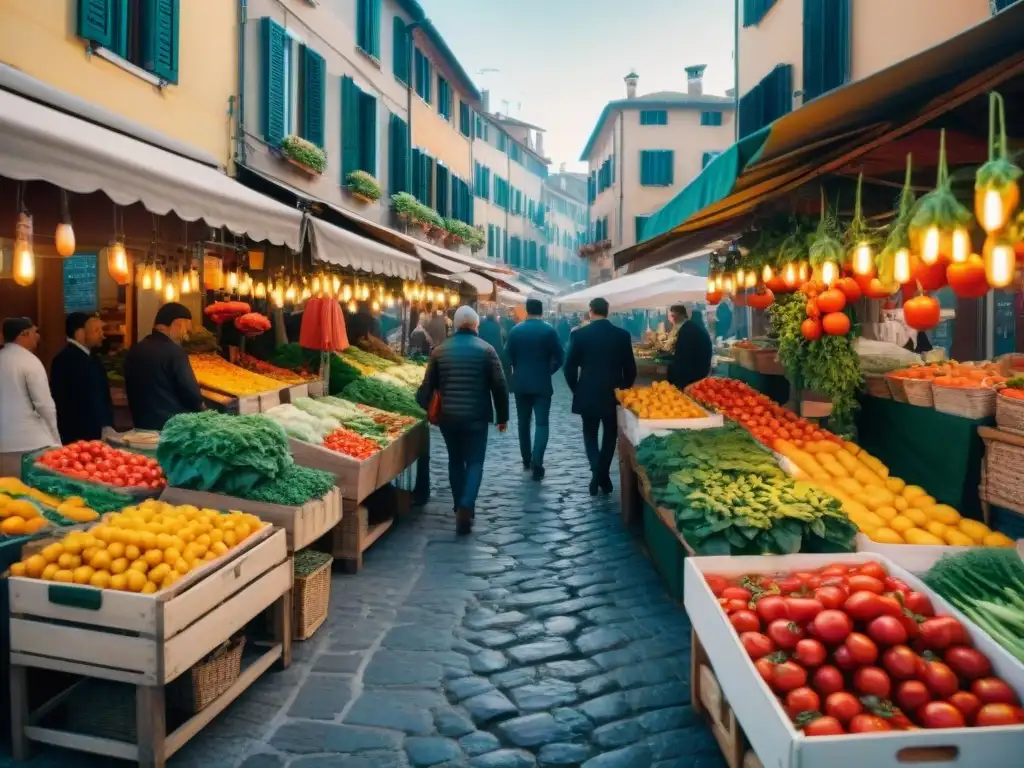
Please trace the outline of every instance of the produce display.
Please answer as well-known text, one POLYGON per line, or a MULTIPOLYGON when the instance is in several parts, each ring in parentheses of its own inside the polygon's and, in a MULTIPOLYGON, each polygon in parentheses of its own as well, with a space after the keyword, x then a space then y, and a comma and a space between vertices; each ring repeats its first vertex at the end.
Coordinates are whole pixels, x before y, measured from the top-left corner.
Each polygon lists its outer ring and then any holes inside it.
POLYGON ((928 596, 889 574, 881 564, 873 562, 860 565, 834 564, 818 570, 766 575, 752 573, 736 579, 707 574, 706 581, 763 681, 777 697, 794 724, 808 736, 868 733, 900 730, 998 726, 1024 723, 1018 695, 1007 683, 993 675, 990 660, 974 648, 967 630, 955 617, 937 615, 928 596))
POLYGON ((322 499, 334 486, 334 477, 330 473, 293 464, 281 471, 275 479, 258 484, 244 495, 247 499, 286 506, 300 506, 314 499, 322 499))
POLYGON ((188 573, 232 550, 265 526, 256 516, 235 511, 226 513, 187 505, 175 506, 156 500, 149 500, 126 508, 85 531, 75 531, 10 567, 11 575, 120 591, 152 594, 169 587, 188 573))
POLYGON ((647 387, 635 387, 616 391, 616 396, 620 404, 642 419, 686 419, 705 418, 708 414, 680 390, 666 381, 658 381, 647 387))
POLYGON ((258 359, 250 355, 242 353, 238 357, 236 364, 240 367, 271 379, 291 385, 298 385, 314 380, 315 376, 295 372, 258 359))
POLYGON ((218 356, 210 354, 189 355, 190 364, 200 386, 236 396, 244 396, 279 390, 283 387, 281 382, 231 364, 218 356))
POLYGON ((333 418, 317 416, 292 404, 282 404, 267 410, 262 415, 280 425, 288 436, 301 441, 313 444, 318 444, 331 432, 340 426, 340 422, 333 418))
POLYGON ((1004 549, 977 549, 942 557, 923 578, 928 586, 986 632, 995 641, 1017 659, 1024 662, 1024 563, 1017 552, 1004 549))
POLYGON ((413 364, 399 364, 387 370, 387 375, 399 381, 406 386, 415 390, 422 384, 425 373, 425 367, 413 364))
POLYGON ((1007 382, 1007 378, 1002 374, 1002 369, 998 364, 990 362, 981 362, 959 363, 955 361, 942 362, 909 367, 893 371, 889 374, 892 378, 930 381, 935 386, 975 389, 980 388, 991 388, 1007 382))
MULTIPOLYGON (((182 340, 181 347, 190 355, 216 353, 220 352, 220 347, 216 336, 210 331, 203 326, 193 327, 187 338, 182 340)), ((123 358, 118 369, 123 368, 123 358)))
POLYGON ((1015 376, 1005 381, 1005 386, 999 389, 1000 396, 1004 396, 1013 399, 1024 400, 1024 377, 1019 376, 1015 376))
MULTIPOLYGON (((364 404, 357 404, 358 410, 372 419, 377 426, 383 429, 387 437, 391 439, 401 435, 413 426, 420 422, 420 418, 389 412, 364 404)), ((323 398, 324 401, 335 398, 323 398)))
POLYGON ((349 383, 342 392, 344 399, 354 402, 373 406, 382 410, 414 417, 421 419, 425 417, 425 412, 417 403, 413 394, 405 389, 371 377, 365 377, 349 383))
POLYGON ((135 499, 126 491, 120 491, 111 486, 73 479, 67 476, 29 469, 23 476, 32 483, 32 492, 42 494, 41 503, 54 507, 58 507, 62 500, 71 500, 82 499, 86 507, 101 513, 116 511, 132 503, 135 499))
POLYGON ((637 460, 646 470, 656 502, 675 514, 677 528, 698 555, 752 554, 790 554, 802 551, 853 551, 856 531, 837 500, 809 483, 792 480, 746 431, 733 423, 722 428, 674 432, 667 437, 650 436, 637 447, 637 460))
POLYGON ((166 485, 166 480, 157 461, 139 454, 112 447, 104 442, 98 441, 80 441, 47 451, 38 457, 37 464, 46 469, 79 480, 109 485, 127 489, 160 489, 166 485))
POLYGON ((368 373, 376 371, 385 371, 399 364, 399 359, 389 359, 357 347, 349 347, 340 354, 351 362, 359 364, 366 373, 365 368, 371 369, 368 373))
POLYGON ((367 352, 379 358, 396 364, 400 364, 404 362, 401 357, 394 352, 385 342, 372 335, 361 338, 357 343, 359 350, 367 352))
POLYGON ((324 439, 323 444, 328 449, 362 461, 379 452, 381 447, 379 443, 373 440, 364 437, 342 426, 333 431, 324 439))
POLYGON ((390 441, 386 428, 362 410, 360 406, 355 403, 333 396, 327 396, 316 399, 304 398, 297 399, 295 405, 311 414, 336 422, 331 431, 339 426, 343 426, 360 435, 374 440, 383 445, 390 441))
POLYGON ((4 493, 0 492, 0 536, 19 536, 33 534, 50 524, 37 504, 27 499, 15 498, 4 493))

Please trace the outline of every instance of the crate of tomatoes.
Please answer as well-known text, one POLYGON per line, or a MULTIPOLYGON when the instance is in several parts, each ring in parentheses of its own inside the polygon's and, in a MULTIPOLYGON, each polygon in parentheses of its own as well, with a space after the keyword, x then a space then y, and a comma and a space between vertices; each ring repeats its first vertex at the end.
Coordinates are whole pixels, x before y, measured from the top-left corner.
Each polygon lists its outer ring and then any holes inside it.
POLYGON ((102 441, 78 441, 58 448, 45 449, 33 456, 33 470, 52 473, 58 476, 117 489, 139 497, 158 495, 166 485, 165 475, 156 459, 140 453, 113 447, 102 441))
POLYGON ((881 768, 921 762, 994 768, 1020 766, 1024 739, 1024 667, 980 629, 905 570, 878 555, 861 553, 845 555, 797 555, 773 557, 695 557, 685 561, 684 603, 699 641, 706 653, 723 693, 762 764, 782 767, 881 768))

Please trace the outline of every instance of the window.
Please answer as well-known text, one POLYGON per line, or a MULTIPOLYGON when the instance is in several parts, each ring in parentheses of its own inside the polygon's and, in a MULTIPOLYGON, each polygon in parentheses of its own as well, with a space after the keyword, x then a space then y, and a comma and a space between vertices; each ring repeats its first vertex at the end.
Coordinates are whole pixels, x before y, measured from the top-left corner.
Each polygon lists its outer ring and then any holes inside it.
POLYGON ((324 59, 309 47, 296 42, 288 31, 265 16, 261 22, 262 52, 261 112, 262 132, 266 142, 277 147, 286 136, 295 134, 319 146, 324 146, 326 67, 324 59))
POLYGON ((807 102, 847 82, 850 77, 851 17, 850 0, 804 0, 803 49, 803 103, 807 102))
POLYGON ((522 242, 521 238, 517 236, 513 236, 510 238, 509 249, 509 258, 508 263, 514 266, 522 266, 523 255, 522 242))
POLYGON ((541 245, 539 250, 540 256, 540 269, 546 272, 549 270, 549 265, 547 249, 546 245, 541 245))
POLYGON ((450 203, 450 195, 451 175, 449 169, 440 162, 436 163, 435 182, 435 202, 434 207, 441 217, 447 218, 451 216, 450 203))
POLYGON ((643 241, 643 228, 650 216, 635 216, 635 240, 637 244, 643 241))
POLYGON ((380 34, 381 0, 357 0, 356 27, 357 46, 365 53, 376 60, 380 59, 380 34))
POLYGON ((412 153, 413 166, 412 173, 412 194, 424 205, 432 206, 431 189, 434 165, 433 159, 427 154, 417 148, 413 148, 412 153))
POLYGON ((489 137, 489 126, 486 120, 481 115, 475 115, 475 136, 487 141, 489 137))
POLYGON ((723 113, 720 111, 703 111, 701 114, 701 120, 700 124, 703 126, 721 126, 723 123, 723 113))
POLYGON ((410 37, 404 20, 396 15, 393 19, 393 40, 392 44, 393 62, 393 72, 395 77, 404 84, 409 84, 411 72, 410 49, 410 37))
POLYGON ((476 162, 474 169, 474 194, 484 200, 490 200, 491 177, 491 173, 488 167, 476 162))
POLYGON ((793 77, 791 65, 779 65, 739 100, 739 133, 741 138, 753 133, 770 124, 783 115, 792 111, 793 77))
POLYGON ((341 183, 345 184, 349 173, 360 169, 376 176, 377 126, 376 114, 377 102, 376 98, 358 88, 350 76, 341 77, 342 102, 341 113, 342 145, 342 170, 341 183))
POLYGON ((768 12, 775 4, 776 0, 743 0, 743 26, 745 27, 758 25, 768 12))
POLYGON ((719 151, 712 151, 708 152, 704 152, 702 155, 702 169, 706 167, 714 158, 722 153, 719 151))
POLYGON ((472 111, 466 102, 460 100, 459 107, 459 128, 461 133, 467 138, 471 138, 472 122, 472 111))
POLYGON ((438 75, 437 80, 437 109, 439 114, 446 120, 450 120, 452 116, 452 102, 453 94, 448 82, 444 77, 438 75))
POLYGON ((641 150, 640 155, 640 183, 645 186, 671 186, 674 182, 674 152, 670 150, 641 150))
POLYGON ((431 103, 432 66, 428 58, 417 48, 414 53, 415 75, 415 89, 417 94, 427 103, 431 103))
POLYGON ((497 147, 499 151, 506 152, 508 147, 508 136, 503 132, 499 131, 497 139, 497 147))
POLYGON ((473 208, 473 199, 469 185, 466 181, 454 175, 451 182, 451 217, 468 224, 472 225, 474 221, 473 208))
POLYGON ((499 176, 494 175, 494 204, 507 211, 509 207, 509 186, 506 180, 499 176))
POLYGON ((180 0, 78 0, 77 32, 80 37, 106 49, 168 83, 178 83, 180 0))
POLYGON ((662 126, 667 125, 667 110, 640 110, 640 125, 651 125, 662 126))
POLYGON ((521 146, 517 143, 513 141, 510 144, 508 149, 510 158, 515 162, 522 164, 523 160, 523 151, 521 146))
POLYGON ((499 259, 503 259, 507 261, 507 246, 505 242, 505 232, 499 227, 495 225, 495 257, 499 259))
POLYGON ((388 139, 389 145, 389 189, 391 194, 405 191, 409 191, 408 166, 409 155, 408 150, 409 133, 407 123, 395 114, 390 114, 388 139))

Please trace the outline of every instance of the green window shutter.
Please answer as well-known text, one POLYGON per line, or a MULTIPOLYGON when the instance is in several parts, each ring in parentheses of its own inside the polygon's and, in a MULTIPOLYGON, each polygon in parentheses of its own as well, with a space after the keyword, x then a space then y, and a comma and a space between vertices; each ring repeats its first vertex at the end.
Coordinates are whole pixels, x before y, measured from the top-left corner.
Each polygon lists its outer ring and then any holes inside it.
POLYGON ((423 100, 429 104, 432 100, 431 92, 432 90, 432 68, 429 59, 417 47, 414 52, 415 76, 415 88, 416 92, 423 100))
POLYGON ((768 12, 775 4, 777 0, 743 0, 743 27, 757 26, 763 19, 768 12))
POLYGON ((438 113, 448 121, 451 117, 451 90, 446 79, 439 75, 437 76, 437 92, 438 96, 437 105, 438 113))
POLYGON ((467 137, 471 137, 472 125, 470 106, 465 102, 460 101, 459 108, 459 120, 460 132, 467 137))
POLYGON ((342 76, 341 81, 341 126, 342 136, 341 183, 345 184, 349 173, 359 170, 360 158, 360 101, 361 92, 350 76, 342 76))
POLYGON ((380 52, 380 34, 381 0, 357 0, 356 18, 357 46, 367 54, 379 60, 380 52))
POLYGON ((302 137, 322 148, 324 144, 324 117, 326 74, 326 60, 307 46, 303 46, 302 63, 303 96, 302 109, 302 137))
POLYGON ((436 167, 435 190, 435 208, 440 215, 447 218, 451 216, 450 201, 450 188, 451 182, 449 169, 439 162, 436 167))
POLYGON ((804 0, 803 49, 803 99, 805 103, 847 82, 850 76, 850 62, 851 13, 849 0, 804 0))
POLYGON ((116 0, 78 0, 77 15, 77 33, 79 37, 109 49, 113 49, 115 42, 115 31, 117 6, 122 5, 116 0))
POLYGON ((701 126, 721 126, 723 118, 722 116, 722 112, 718 111, 705 111, 701 113, 701 126))
POLYGON ((140 48, 143 68, 160 78, 170 83, 177 83, 178 79, 180 9, 178 0, 143 0, 140 5, 141 18, 140 48))
POLYGON ((493 225, 488 224, 487 229, 487 254, 488 258, 494 258, 494 229, 493 225))
POLYGON ((409 84, 411 65, 409 51, 410 40, 406 25, 403 19, 396 15, 393 19, 393 75, 404 84, 409 84))
POLYGON ((389 185, 391 194, 409 191, 408 170, 408 126, 398 115, 391 114, 389 120, 389 185))
POLYGON ((277 147, 285 137, 286 114, 284 71, 284 52, 288 39, 283 28, 267 16, 261 19, 262 49, 262 72, 261 115, 263 138, 268 144, 277 147))
POLYGON ((640 115, 640 125, 653 125, 662 126, 668 124, 667 117, 667 110, 641 110, 640 115))
POLYGON ((360 146, 359 163, 359 168, 376 177, 377 165, 377 98, 362 91, 359 95, 359 142, 360 146))

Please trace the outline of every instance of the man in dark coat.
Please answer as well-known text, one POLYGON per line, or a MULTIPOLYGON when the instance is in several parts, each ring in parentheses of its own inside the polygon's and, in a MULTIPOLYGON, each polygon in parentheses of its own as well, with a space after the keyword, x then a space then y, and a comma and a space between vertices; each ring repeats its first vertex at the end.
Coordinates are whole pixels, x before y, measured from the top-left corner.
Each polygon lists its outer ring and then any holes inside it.
POLYGON ((66 444, 81 440, 99 440, 105 428, 113 428, 113 404, 105 370, 100 360, 94 353, 104 341, 103 324, 99 317, 76 311, 66 317, 66 346, 54 357, 51 367, 50 388, 57 410, 57 420, 61 441, 66 444))
POLYGON ((572 332, 564 374, 573 396, 572 412, 582 416, 584 444, 592 474, 589 489, 591 495, 596 495, 599 489, 606 493, 612 493, 610 470, 617 438, 616 410, 617 406, 615 390, 632 387, 637 371, 629 333, 611 324, 608 319, 609 305, 604 298, 596 298, 590 302, 590 323, 572 332), (599 447, 598 438, 599 428, 603 429, 599 447))
POLYGON ((673 305, 670 310, 673 327, 677 329, 675 346, 672 359, 668 367, 668 381, 681 390, 687 386, 708 376, 710 372, 713 347, 709 335, 703 324, 695 319, 689 319, 687 308, 682 305, 673 305))
POLYGON ((135 428, 146 430, 161 430, 168 419, 181 413, 198 412, 204 408, 201 391, 181 342, 191 328, 192 318, 190 310, 180 303, 174 302, 162 305, 156 314, 152 333, 129 349, 124 362, 124 374, 127 398, 135 428))
POLYGON ((350 343, 354 344, 370 336, 384 340, 379 319, 373 314, 369 303, 363 301, 358 304, 356 312, 349 315, 346 321, 346 332, 350 343))
POLYGON ((482 481, 489 425, 496 422, 500 433, 506 430, 509 413, 508 390, 500 361, 493 347, 478 337, 479 317, 471 307, 463 306, 454 315, 454 334, 433 351, 423 382, 417 393, 417 400, 423 408, 428 409, 436 392, 442 398, 439 425, 449 455, 449 477, 454 499, 457 533, 462 536, 471 532, 477 497, 482 481))
POLYGON ((503 356, 505 344, 505 336, 503 330, 494 313, 491 313, 481 320, 479 330, 479 337, 493 347, 500 357, 503 356))
POLYGON ((572 327, 567 316, 563 314, 560 317, 557 324, 557 334, 560 342, 564 349, 568 344, 572 327))
POLYGON ((543 461, 549 434, 549 415, 553 391, 551 376, 562 366, 564 353, 555 330, 542 319, 543 305, 539 300, 529 299, 526 303, 527 319, 513 328, 506 341, 506 351, 510 372, 510 387, 515 396, 517 409, 519 440, 524 469, 531 470, 534 481, 542 479, 545 473, 543 461), (536 435, 531 449, 531 419, 536 416, 536 435))

